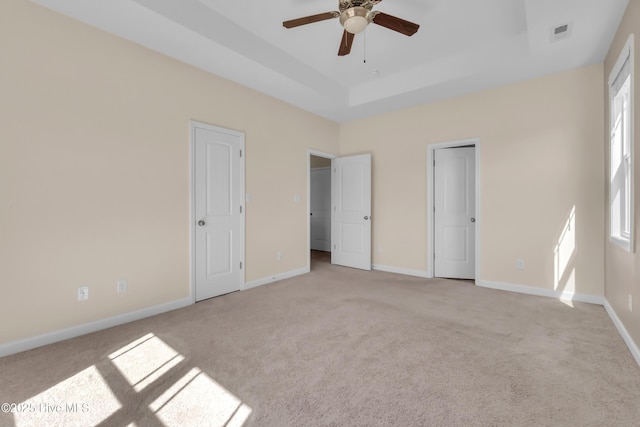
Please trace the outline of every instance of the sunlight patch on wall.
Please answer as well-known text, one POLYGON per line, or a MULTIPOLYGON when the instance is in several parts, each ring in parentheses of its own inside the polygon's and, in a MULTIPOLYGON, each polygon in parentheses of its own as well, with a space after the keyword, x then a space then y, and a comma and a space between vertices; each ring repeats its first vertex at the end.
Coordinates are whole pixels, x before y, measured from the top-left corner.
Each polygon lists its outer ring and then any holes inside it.
POLYGON ((576 216, 575 207, 574 205, 564 225, 554 249, 554 290, 562 292, 561 300, 570 300, 575 293, 575 269, 573 265, 576 249, 576 216))
POLYGON ((134 388, 138 392, 142 390, 184 360, 185 358, 153 334, 150 333, 109 355, 111 361, 134 388))
POLYGON ((252 410, 231 393, 203 372, 198 368, 193 368, 148 406, 166 426, 195 425, 230 426, 242 426, 249 416, 252 410), (183 410, 183 408, 189 408, 188 412, 183 410))
POLYGON ((96 367, 94 365, 84 370, 20 404, 22 410, 14 414, 16 427, 40 425, 55 425, 66 426, 97 425, 108 418, 122 407, 120 403, 96 367))
POLYGON ((562 294, 559 300, 566 305, 573 308, 574 306, 572 301, 575 294, 575 268, 572 268, 570 274, 566 281, 565 289, 562 294))

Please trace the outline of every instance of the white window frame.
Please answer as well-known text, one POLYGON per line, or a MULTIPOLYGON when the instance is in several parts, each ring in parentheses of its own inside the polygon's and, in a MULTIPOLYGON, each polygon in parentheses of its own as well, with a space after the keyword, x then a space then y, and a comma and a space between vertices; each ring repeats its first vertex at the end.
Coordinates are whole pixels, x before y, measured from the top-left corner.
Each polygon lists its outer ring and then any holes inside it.
POLYGON ((608 83, 610 119, 609 124, 609 162, 608 166, 609 174, 609 241, 629 252, 633 252, 634 218, 634 153, 634 37, 631 33, 609 77, 608 83), (628 110, 628 114, 623 114, 621 121, 616 119, 616 112, 621 109, 628 110), (614 171, 614 162, 619 164, 614 171), (629 81, 623 84, 627 80, 626 76, 627 72, 629 81), (618 172, 622 168, 621 174, 618 172))

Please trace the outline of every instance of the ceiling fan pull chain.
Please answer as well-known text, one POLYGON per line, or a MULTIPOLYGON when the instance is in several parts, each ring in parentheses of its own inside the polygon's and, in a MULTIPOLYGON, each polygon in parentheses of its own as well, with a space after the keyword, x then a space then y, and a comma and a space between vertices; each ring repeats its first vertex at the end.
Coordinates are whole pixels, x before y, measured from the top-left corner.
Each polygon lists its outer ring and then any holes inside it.
POLYGON ((363 32, 363 53, 364 59, 363 63, 367 64, 366 63, 366 32, 363 32))

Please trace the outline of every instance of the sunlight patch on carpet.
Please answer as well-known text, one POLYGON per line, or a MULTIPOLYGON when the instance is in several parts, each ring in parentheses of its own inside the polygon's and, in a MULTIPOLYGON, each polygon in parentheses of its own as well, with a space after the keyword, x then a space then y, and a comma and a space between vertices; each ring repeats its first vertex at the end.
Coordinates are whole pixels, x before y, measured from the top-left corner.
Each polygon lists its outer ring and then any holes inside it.
POLYGON ((165 426, 197 425, 228 426, 242 426, 252 412, 250 408, 235 396, 198 368, 193 368, 148 406, 165 426))
POLYGON ((252 413, 252 409, 198 367, 186 365, 185 357, 154 334, 149 333, 108 355, 110 366, 97 363, 60 382, 39 394, 11 408, 3 406, 3 411, 13 413, 15 427, 54 425, 65 426, 93 426, 103 423, 113 425, 120 423, 129 427, 138 427, 129 417, 142 409, 140 417, 147 422, 168 427, 201 426, 242 427, 252 413), (147 396, 152 404, 140 403, 147 396), (121 390, 128 383, 132 390, 121 390), (112 372, 119 380, 103 372, 112 372), (161 389, 150 385, 165 384, 161 389))
POLYGON ((122 407, 120 403, 96 367, 93 365, 20 404, 20 410, 14 413, 16 427, 40 425, 57 425, 64 426, 97 425, 108 418, 122 407))
POLYGON ((111 361, 134 388, 138 392, 162 376, 185 359, 184 357, 153 334, 150 333, 109 355, 111 361))

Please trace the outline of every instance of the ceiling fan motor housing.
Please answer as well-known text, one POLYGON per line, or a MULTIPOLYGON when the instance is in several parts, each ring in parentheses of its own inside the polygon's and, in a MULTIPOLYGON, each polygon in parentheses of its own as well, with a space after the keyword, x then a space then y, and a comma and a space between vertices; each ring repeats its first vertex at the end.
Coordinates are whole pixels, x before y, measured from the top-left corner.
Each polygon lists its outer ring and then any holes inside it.
POLYGON ((370 9, 360 6, 354 6, 341 12, 340 17, 340 22, 346 31, 352 34, 356 34, 364 30, 368 24, 372 21, 373 15, 370 9))
POLYGON ((376 5, 383 0, 339 0, 339 7, 340 13, 348 9, 359 6, 364 7, 370 10, 376 5))

